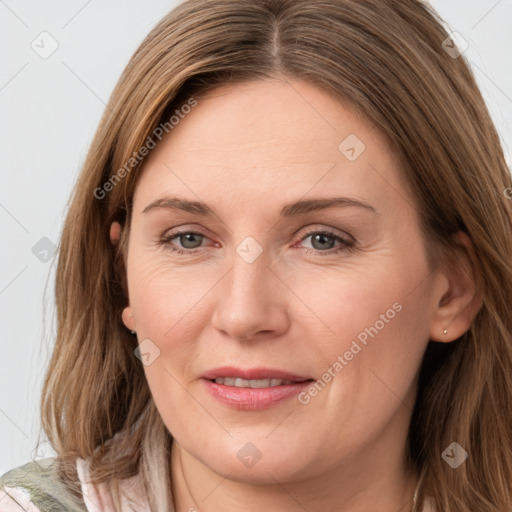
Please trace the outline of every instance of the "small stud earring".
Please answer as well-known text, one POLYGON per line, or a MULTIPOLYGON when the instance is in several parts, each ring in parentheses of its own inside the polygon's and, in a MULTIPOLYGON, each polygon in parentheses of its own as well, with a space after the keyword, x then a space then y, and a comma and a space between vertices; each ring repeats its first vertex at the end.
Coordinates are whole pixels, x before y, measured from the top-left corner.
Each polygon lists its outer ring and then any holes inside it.
POLYGON ((134 330, 130 330, 130 331, 132 335, 137 333, 136 332, 135 330, 134 330))
POLYGON ((447 329, 444 329, 443 332, 444 335, 448 334, 447 333, 447 329))

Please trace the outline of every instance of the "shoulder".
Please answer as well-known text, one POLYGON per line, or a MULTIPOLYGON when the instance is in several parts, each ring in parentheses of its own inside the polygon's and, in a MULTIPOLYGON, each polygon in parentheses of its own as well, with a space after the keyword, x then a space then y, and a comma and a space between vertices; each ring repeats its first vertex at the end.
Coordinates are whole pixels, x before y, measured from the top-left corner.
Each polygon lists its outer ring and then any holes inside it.
POLYGON ((12 469, 0 477, 0 512, 19 512, 23 511, 30 512, 82 512, 87 510, 68 490, 64 484, 59 478, 56 471, 55 458, 52 457, 31 462, 12 469))

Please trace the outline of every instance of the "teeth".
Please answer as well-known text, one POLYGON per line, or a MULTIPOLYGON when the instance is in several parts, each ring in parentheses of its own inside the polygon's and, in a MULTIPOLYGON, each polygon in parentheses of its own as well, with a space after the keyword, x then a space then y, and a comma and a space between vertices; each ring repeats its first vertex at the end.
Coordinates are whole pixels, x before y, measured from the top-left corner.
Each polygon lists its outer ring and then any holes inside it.
POLYGON ((247 380, 239 378, 225 377, 218 377, 215 379, 215 383, 224 385, 237 387, 244 388, 248 387, 253 388, 260 388, 273 387, 283 385, 288 385, 293 384, 293 381, 280 379, 267 379, 247 380))

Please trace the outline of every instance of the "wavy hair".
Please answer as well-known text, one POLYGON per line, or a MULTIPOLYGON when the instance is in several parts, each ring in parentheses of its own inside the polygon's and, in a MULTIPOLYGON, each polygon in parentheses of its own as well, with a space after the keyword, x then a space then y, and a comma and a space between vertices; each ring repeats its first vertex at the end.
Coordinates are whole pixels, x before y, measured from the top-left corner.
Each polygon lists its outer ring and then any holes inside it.
POLYGON ((512 209, 504 191, 511 187, 511 177, 495 127, 465 58, 446 51, 449 34, 443 21, 427 3, 417 0, 186 0, 166 15, 149 33, 127 65, 110 98, 71 196, 59 246, 55 291, 57 316, 56 341, 42 393, 42 426, 57 454, 60 476, 78 495, 75 459, 91 457, 91 473, 96 482, 108 482, 118 500, 119 481, 141 472, 153 511, 171 510, 169 454, 172 439, 155 407, 140 361, 133 355, 138 343, 120 320, 127 301, 125 260, 133 194, 144 158, 141 150, 158 127, 183 105, 216 86, 256 79, 303 79, 352 106, 381 131, 403 160, 403 170, 421 215, 421 228, 431 247, 447 253, 456 246, 453 235, 463 230, 473 243, 484 285, 483 303, 469 330, 452 344, 429 343, 422 363, 417 397, 406 442, 421 479, 417 504, 420 511, 427 491, 433 496, 440 512, 501 512, 512 508, 512 416, 509 411, 512 395, 512 209), (455 471, 440 455, 455 440, 469 452, 469 459, 455 471), (108 235, 111 222, 118 221, 124 227, 118 246, 112 246, 108 235))

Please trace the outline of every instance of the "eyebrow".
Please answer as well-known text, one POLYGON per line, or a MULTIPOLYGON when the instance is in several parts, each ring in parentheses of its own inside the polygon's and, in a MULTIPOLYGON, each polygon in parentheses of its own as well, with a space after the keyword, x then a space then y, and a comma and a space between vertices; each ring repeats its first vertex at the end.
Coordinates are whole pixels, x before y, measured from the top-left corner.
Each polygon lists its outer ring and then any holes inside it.
MULTIPOLYGON (((280 213, 280 218, 284 218, 291 217, 335 207, 357 207, 362 208, 377 214, 375 208, 365 202, 351 198, 343 197, 333 197, 331 198, 316 198, 305 200, 300 200, 283 206, 280 213)), ((175 210, 181 210, 186 212, 203 216, 216 216, 214 210, 204 202, 200 201, 191 201, 177 197, 166 197, 155 200, 145 207, 142 213, 146 213, 157 208, 161 208, 175 210)))

